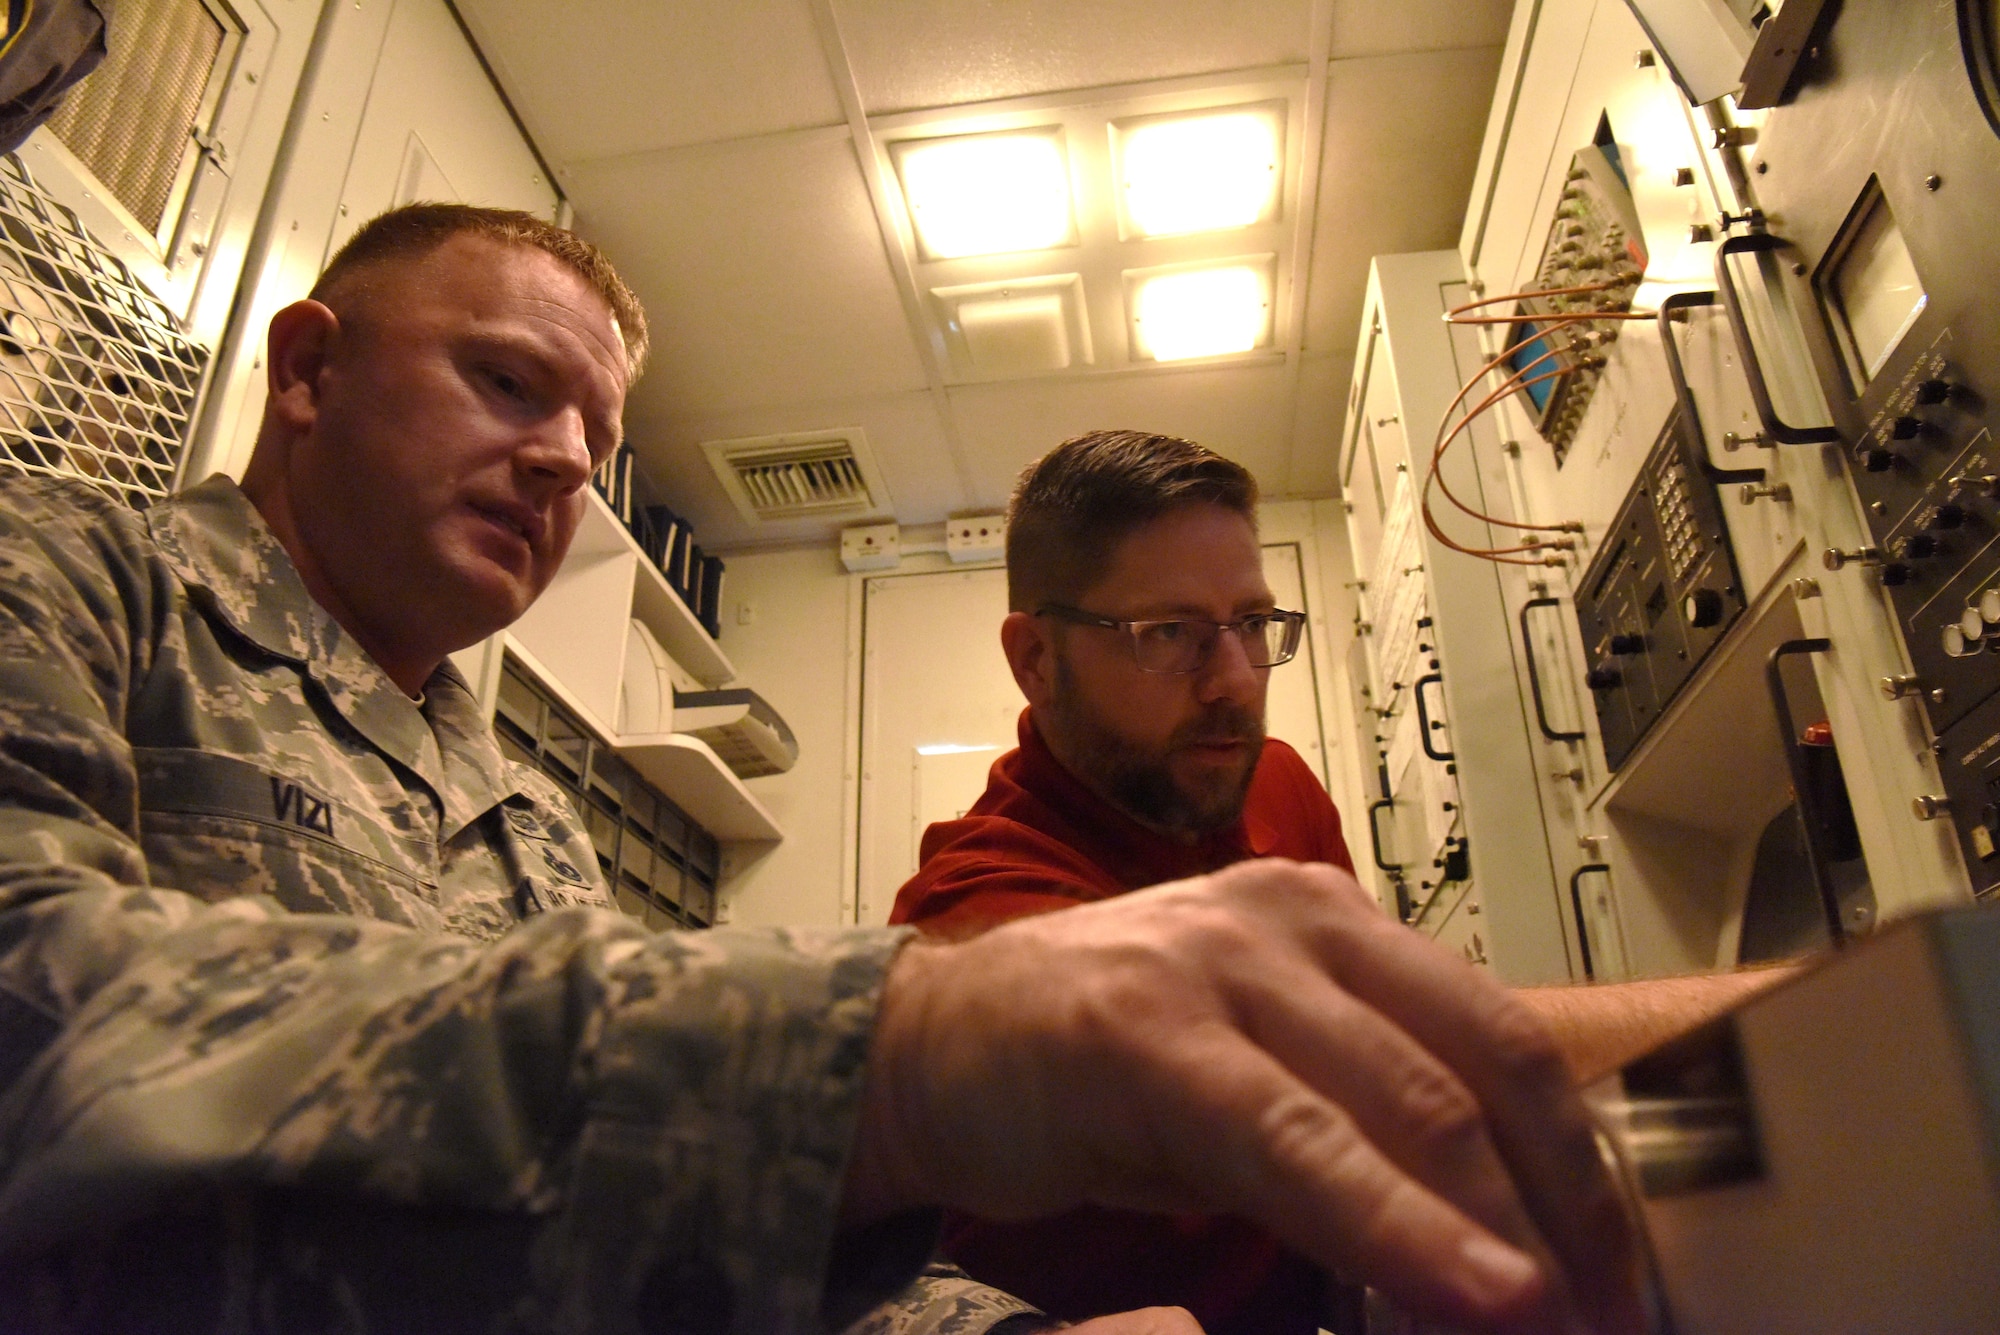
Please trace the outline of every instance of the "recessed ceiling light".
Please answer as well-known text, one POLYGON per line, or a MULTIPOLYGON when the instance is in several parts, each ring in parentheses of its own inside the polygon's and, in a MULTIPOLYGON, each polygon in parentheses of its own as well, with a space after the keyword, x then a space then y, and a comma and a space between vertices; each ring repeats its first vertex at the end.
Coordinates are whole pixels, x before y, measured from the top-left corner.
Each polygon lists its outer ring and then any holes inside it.
POLYGON ((1171 361, 1248 352, 1265 343, 1270 323, 1270 289, 1266 265, 1238 262, 1222 266, 1140 276, 1133 285, 1133 316, 1139 347, 1157 361, 1171 361))
POLYGON ((1244 227, 1275 216, 1282 173, 1281 104, 1141 122, 1116 128, 1118 167, 1124 215, 1132 231, 1141 235, 1157 236, 1244 227))
POLYGON ((1067 157, 1060 129, 904 141, 891 146, 917 236, 928 259, 1041 250, 1065 245, 1074 240, 1067 157))

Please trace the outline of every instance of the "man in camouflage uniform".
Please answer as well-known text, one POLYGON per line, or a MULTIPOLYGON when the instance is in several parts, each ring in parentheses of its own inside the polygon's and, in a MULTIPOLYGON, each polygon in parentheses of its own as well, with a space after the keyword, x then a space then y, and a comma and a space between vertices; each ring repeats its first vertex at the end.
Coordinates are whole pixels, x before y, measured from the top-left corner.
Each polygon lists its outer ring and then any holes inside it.
MULTIPOLYGON (((1490 989, 1385 934, 1350 886, 1288 868, 1255 868, 947 946, 910 947, 900 931, 649 933, 610 909, 592 851, 557 789, 499 755, 476 702, 445 656, 518 617, 556 572, 645 350, 644 317, 596 251, 522 216, 422 206, 372 223, 271 331, 271 400, 243 487, 214 478, 140 516, 68 481, 6 479, 0 500, 0 1329, 44 1331, 808 1330, 863 1314, 869 1332, 1038 1328, 1025 1305, 944 1274, 906 1289, 935 1238, 934 1204, 1034 1215, 1089 1200, 1241 1210, 1327 1263, 1357 1268, 1421 1307, 1494 1328, 1592 1310, 1617 1327, 1630 1317, 1625 1230, 1553 1051, 1490 989), (1311 1015, 1336 919, 1383 965, 1342 982, 1385 1014, 1420 1013, 1464 1106, 1445 1099, 1442 1147, 1356 1140, 1401 1105, 1345 1114, 1302 1041, 1249 1038, 1263 1009, 1311 1015), (1262 979, 1293 975, 1298 997, 1248 998, 1262 979)), ((1401 1050, 1394 1065, 1419 1112, 1441 1106, 1438 1082, 1401 1050)), ((1103 1330, 1188 1330, 1170 1314, 1137 1314, 1103 1330)))

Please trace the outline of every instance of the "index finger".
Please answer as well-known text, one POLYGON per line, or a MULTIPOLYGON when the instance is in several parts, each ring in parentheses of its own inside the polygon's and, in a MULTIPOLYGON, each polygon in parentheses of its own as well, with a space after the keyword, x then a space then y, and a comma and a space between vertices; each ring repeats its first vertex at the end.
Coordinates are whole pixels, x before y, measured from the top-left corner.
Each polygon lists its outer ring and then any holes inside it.
POLYGON ((1492 1136, 1538 1229, 1562 1266, 1578 1306, 1600 1330, 1639 1331, 1645 1327, 1637 1283, 1637 1250, 1626 1212, 1601 1158, 1592 1124, 1555 1037, 1528 1007, 1492 978, 1375 910, 1371 900, 1361 911, 1343 911, 1357 890, 1349 879, 1327 868, 1300 868, 1319 881, 1329 898, 1306 932, 1309 949, 1342 987, 1390 1018, 1455 1071, 1484 1108, 1492 1136))

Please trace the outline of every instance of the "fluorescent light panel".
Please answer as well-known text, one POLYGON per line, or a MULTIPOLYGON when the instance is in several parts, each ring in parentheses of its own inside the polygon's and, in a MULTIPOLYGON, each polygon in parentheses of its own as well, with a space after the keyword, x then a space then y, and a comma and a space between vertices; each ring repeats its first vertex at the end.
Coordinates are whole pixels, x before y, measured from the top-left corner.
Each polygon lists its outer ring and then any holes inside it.
POLYGON ((1140 349, 1160 362, 1229 355, 1251 351, 1266 342, 1270 325, 1270 278, 1266 263, 1235 261, 1209 268, 1185 269, 1139 277, 1132 286, 1133 317, 1140 349))
POLYGON ((987 134, 899 142, 891 146, 917 237, 926 257, 932 260, 1049 249, 1069 244, 1075 239, 1067 157, 1060 128, 987 134))
POLYGON ((1146 237, 1239 228, 1267 220, 1276 214, 1283 172, 1282 103, 1123 124, 1115 127, 1116 160, 1123 213, 1130 231, 1146 237))

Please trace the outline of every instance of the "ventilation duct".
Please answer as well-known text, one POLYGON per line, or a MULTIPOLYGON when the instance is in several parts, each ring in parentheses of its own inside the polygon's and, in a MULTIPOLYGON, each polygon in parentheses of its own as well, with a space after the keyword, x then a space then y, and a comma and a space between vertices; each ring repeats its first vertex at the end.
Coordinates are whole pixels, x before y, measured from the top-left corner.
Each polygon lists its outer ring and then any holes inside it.
POLYGON ((709 442, 702 446, 731 500, 745 520, 756 526, 805 519, 850 520, 887 513, 891 503, 859 428, 839 431, 709 442))

